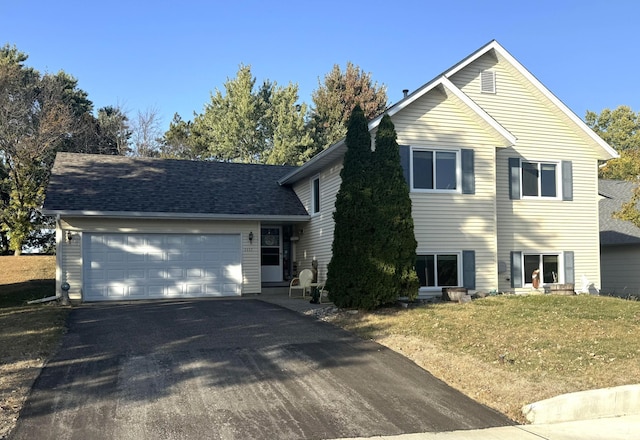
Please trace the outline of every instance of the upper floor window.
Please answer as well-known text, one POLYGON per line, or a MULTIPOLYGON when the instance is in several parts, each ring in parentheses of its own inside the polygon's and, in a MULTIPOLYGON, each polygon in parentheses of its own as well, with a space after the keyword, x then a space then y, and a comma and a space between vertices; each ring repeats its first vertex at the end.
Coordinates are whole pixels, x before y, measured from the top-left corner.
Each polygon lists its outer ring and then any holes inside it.
POLYGON ((508 159, 509 167, 509 195, 511 199, 534 198, 561 199, 565 201, 569 201, 573 200, 573 174, 571 161, 532 161, 513 157, 508 159))
POLYGON ((522 196, 529 197, 549 197, 556 198, 558 193, 557 163, 531 162, 527 162, 523 161, 521 166, 522 174, 522 196))
POLYGON ((413 189, 422 190, 437 190, 456 191, 459 186, 459 151, 419 150, 417 149, 413 151, 412 162, 412 185, 413 189))
POLYGON ((317 176, 312 179, 311 190, 311 213, 314 214, 320 212, 320 178, 321 177, 317 176))
POLYGON ((456 192, 464 194, 475 194, 474 149, 442 150, 419 147, 412 147, 402 144, 399 149, 402 169, 405 179, 411 191, 422 192, 456 192))

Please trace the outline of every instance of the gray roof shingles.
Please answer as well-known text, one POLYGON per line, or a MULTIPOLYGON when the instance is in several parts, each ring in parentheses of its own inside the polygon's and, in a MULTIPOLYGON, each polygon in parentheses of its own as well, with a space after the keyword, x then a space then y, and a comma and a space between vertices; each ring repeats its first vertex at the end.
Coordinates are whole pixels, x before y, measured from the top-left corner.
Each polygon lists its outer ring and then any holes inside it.
POLYGON ((306 210, 292 189, 278 184, 278 179, 292 171, 296 167, 286 166, 143 158, 134 158, 118 156, 58 153, 52 171, 43 208, 44 212, 126 212, 148 214, 182 214, 260 217, 265 216, 309 216, 306 210))
POLYGON ((601 197, 599 204, 600 236, 600 243, 605 246, 609 245, 640 244, 640 229, 628 221, 617 219, 613 216, 615 212, 619 210, 624 203, 630 200, 634 188, 637 183, 625 181, 599 179, 599 193, 601 197))

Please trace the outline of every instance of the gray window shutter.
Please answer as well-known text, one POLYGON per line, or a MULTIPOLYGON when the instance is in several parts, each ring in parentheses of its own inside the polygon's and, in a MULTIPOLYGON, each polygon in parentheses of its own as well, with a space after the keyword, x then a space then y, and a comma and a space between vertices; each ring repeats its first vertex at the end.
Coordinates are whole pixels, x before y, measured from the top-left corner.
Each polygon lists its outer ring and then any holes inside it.
POLYGON ((475 194, 475 187, 474 164, 474 150, 470 149, 462 149, 461 154, 462 182, 462 194, 475 194))
POLYGON ((572 161, 562 161, 562 196, 564 201, 573 201, 573 189, 572 166, 572 161))
POLYGON ((403 171, 403 175, 410 189, 411 189, 410 182, 410 147, 406 145, 399 145, 400 160, 403 171))
POLYGON ((574 251, 564 251, 564 269, 565 283, 575 283, 574 257, 574 251))
POLYGON ((509 187, 510 199, 515 200, 520 199, 520 162, 519 158, 509 158, 509 187))
POLYGON ((476 288, 476 274, 475 255, 475 251, 471 250, 465 250, 462 252, 463 274, 463 287, 473 290, 476 288))
POLYGON ((522 266, 522 252, 511 251, 511 287, 514 288, 523 287, 522 266))

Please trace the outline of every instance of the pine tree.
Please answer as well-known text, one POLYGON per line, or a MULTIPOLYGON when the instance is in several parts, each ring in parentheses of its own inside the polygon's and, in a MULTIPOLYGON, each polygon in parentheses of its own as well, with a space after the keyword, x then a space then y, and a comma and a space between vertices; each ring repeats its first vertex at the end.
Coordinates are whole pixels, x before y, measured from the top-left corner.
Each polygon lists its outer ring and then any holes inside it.
POLYGON ((379 272, 376 302, 383 304, 394 301, 399 297, 407 297, 412 300, 417 296, 419 284, 415 270, 416 252, 417 243, 414 234, 412 207, 408 186, 403 176, 395 128, 389 116, 385 115, 379 124, 375 140, 375 151, 373 155, 374 180, 373 189, 373 202, 376 208, 376 224, 373 246, 377 253, 375 257, 379 272))
POLYGON ((347 135, 345 140, 347 148, 341 173, 342 182, 335 203, 336 210, 333 215, 335 226, 331 260, 328 266, 327 287, 331 300, 339 307, 372 308, 376 306, 370 300, 371 283, 376 281, 372 264, 370 242, 373 229, 372 214, 373 207, 372 192, 370 184, 372 154, 371 149, 371 140, 366 119, 362 110, 358 104, 354 109, 349 120, 347 135))

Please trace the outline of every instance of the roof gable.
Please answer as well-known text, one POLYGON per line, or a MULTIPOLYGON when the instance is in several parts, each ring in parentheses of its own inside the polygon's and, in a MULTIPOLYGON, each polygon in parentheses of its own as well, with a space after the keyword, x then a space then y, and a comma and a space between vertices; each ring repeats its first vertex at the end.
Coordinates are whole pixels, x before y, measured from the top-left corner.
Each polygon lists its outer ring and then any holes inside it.
POLYGON ((118 156, 57 153, 43 208, 45 214, 113 216, 200 218, 207 217, 234 218, 266 218, 307 217, 308 213, 292 189, 278 185, 277 179, 296 167, 197 161, 124 157, 118 156))
MULTIPOLYGON (((560 100, 552 93, 520 63, 494 39, 462 60, 392 106, 384 112, 392 116, 402 111, 423 96, 438 87, 443 87, 448 92, 453 94, 470 109, 484 123, 485 127, 497 134, 506 142, 516 143, 516 137, 504 127, 455 85, 450 78, 482 57, 489 54, 503 59, 508 63, 531 84, 533 88, 545 97, 557 110, 561 114, 574 125, 576 129, 589 144, 600 152, 602 157, 607 159, 619 157, 618 153, 594 132, 560 100)), ((291 183, 316 173, 328 164, 337 160, 343 155, 346 149, 343 138, 336 143, 314 157, 304 165, 280 179, 280 184, 291 183)), ((369 131, 374 130, 383 118, 383 114, 369 122, 369 131)))
POLYGON ((476 51, 443 73, 445 77, 450 78, 458 73, 485 55, 492 54, 497 58, 505 61, 523 77, 527 81, 532 85, 534 89, 542 95, 565 117, 575 125, 577 130, 581 133, 584 138, 589 140, 592 146, 600 149, 606 159, 616 158, 620 155, 590 128, 572 111, 546 87, 528 70, 504 48, 495 40, 493 40, 476 51))

